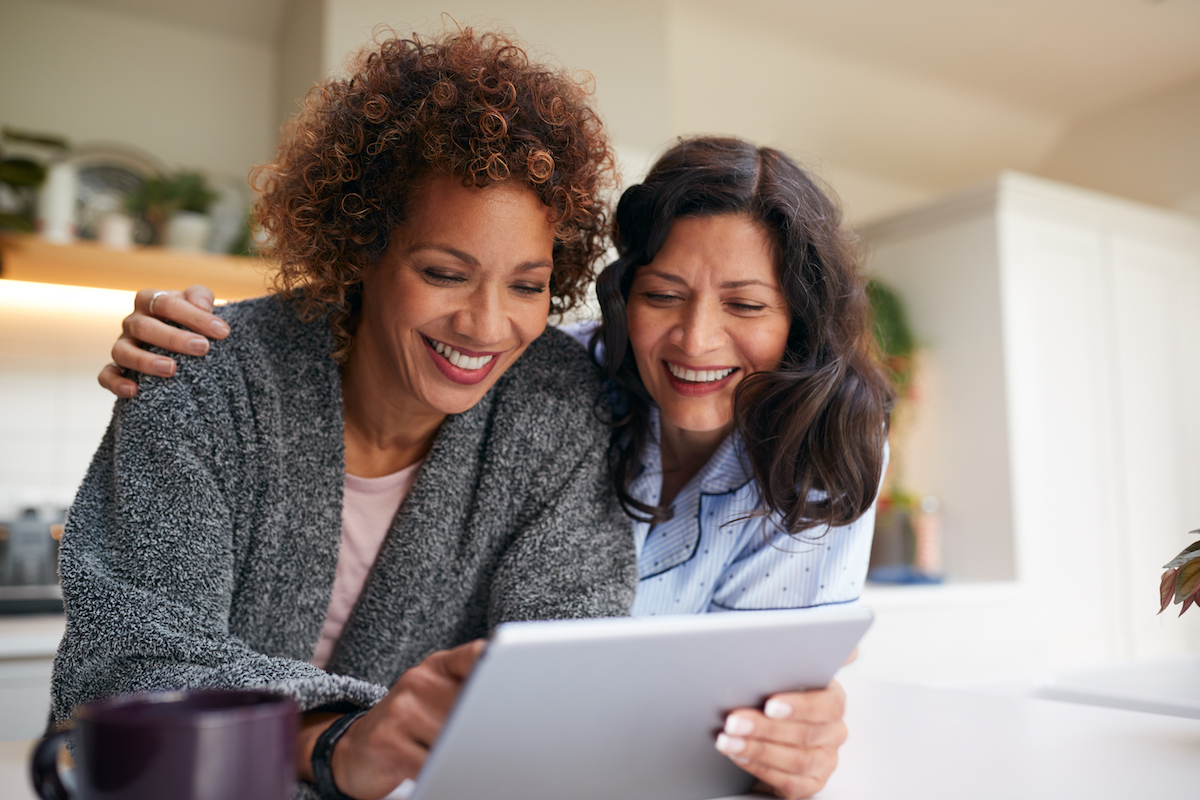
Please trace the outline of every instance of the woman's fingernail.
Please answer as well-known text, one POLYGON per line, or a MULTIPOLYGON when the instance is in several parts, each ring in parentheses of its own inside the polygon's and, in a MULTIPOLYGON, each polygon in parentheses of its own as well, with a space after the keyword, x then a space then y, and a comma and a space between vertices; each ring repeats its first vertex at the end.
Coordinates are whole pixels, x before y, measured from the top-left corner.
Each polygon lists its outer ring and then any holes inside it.
POLYGON ((133 397, 135 393, 135 387, 128 385, 121 385, 117 390, 120 397, 128 399, 133 397))
POLYGON ((744 739, 736 736, 730 736, 722 733, 718 735, 716 742, 716 749, 720 752, 728 755, 742 752, 746 748, 746 743, 744 739))
POLYGON ((754 723, 750 719, 734 715, 727 716, 724 728, 724 733, 736 736, 744 736, 753 733, 754 729, 754 723))
POLYGON ((219 337, 227 335, 230 331, 229 325, 222 320, 218 319, 211 323, 210 328, 213 334, 214 335, 219 337))
POLYGON ((209 348, 208 340, 203 338, 194 338, 188 341, 188 349, 192 354, 199 355, 203 355, 208 352, 209 348))
POLYGON ((746 766, 750 764, 750 759, 736 756, 731 759, 740 766, 746 766))
POLYGON ((156 374, 166 377, 173 376, 176 366, 174 360, 163 358, 156 359, 153 366, 156 374))
POLYGON ((767 701, 764 709, 764 713, 768 718, 775 719, 789 719, 793 713, 792 706, 783 701, 774 698, 767 701))

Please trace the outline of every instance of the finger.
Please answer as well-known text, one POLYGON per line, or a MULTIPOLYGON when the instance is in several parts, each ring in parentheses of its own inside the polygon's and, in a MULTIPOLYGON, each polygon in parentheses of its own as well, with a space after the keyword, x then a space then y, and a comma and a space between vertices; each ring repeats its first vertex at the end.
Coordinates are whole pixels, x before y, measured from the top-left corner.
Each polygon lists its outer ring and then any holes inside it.
POLYGON ((772 695, 764 706, 763 713, 769 718, 779 720, 794 720, 814 722, 821 722, 842 718, 845 710, 845 693, 839 683, 832 681, 827 688, 798 692, 788 692, 772 695))
POLYGON ((111 354, 116 366, 144 374, 162 377, 170 377, 175 373, 177 366, 175 361, 168 357, 162 356, 143 349, 127 336, 123 336, 114 343, 111 354))
POLYGON ((443 658, 439 660, 439 666, 448 676, 460 681, 464 679, 469 675, 478 659, 485 649, 486 640, 479 639, 446 651, 442 651, 443 658))
POLYGON ((98 376, 98 381, 101 386, 115 395, 122 398, 131 398, 136 395, 137 389, 136 382, 125 377, 117 365, 111 363, 104 366, 98 376))
POLYGON ((805 721, 783 720, 772 720, 755 711, 740 711, 727 717, 723 732, 728 736, 774 743, 801 749, 831 746, 838 747, 846 740, 847 728, 840 718, 828 721, 815 723, 805 721))
POLYGON ((441 698, 432 697, 428 695, 423 696, 413 692, 402 692, 388 699, 386 710, 388 719, 387 728, 390 732, 396 747, 405 741, 412 741, 424 748, 429 748, 437 738, 448 714, 449 706, 438 702, 441 698))
POLYGON ((822 789, 837 766, 837 752, 822 750, 820 757, 813 759, 812 769, 801 771, 792 771, 768 764, 751 761, 742 757, 732 757, 738 766, 769 786, 778 796, 794 800, 811 797, 822 789))
POLYGON ((460 681, 448 675, 436 665, 436 661, 440 654, 436 653, 417 666, 406 671, 388 693, 391 702, 406 694, 414 695, 438 720, 444 718, 454 703, 461 687, 460 681))
POLYGON ((135 294, 134 305, 134 311, 142 313, 149 314, 151 304, 155 304, 155 311, 158 311, 158 306, 171 292, 166 290, 156 289, 144 289, 139 291, 135 294), (154 299, 158 294, 158 300, 154 299))
MULTIPOLYGON (((207 310, 198 307, 177 291, 160 295, 153 303, 153 316, 163 320, 167 320, 183 326, 189 330, 203 335, 223 338, 229 334, 229 327, 225 322, 207 310)), ((150 314, 149 302, 147 302, 146 313, 150 314)))
MULTIPOLYGON (((169 351, 182 354, 201 356, 208 352, 210 345, 205 337, 180 329, 140 312, 134 312, 124 319, 122 325, 125 335, 136 343, 160 347, 169 351)), ((117 363, 130 368, 134 367, 117 359, 117 363)))
POLYGON ((215 295, 209 288, 203 285, 197 284, 188 287, 184 292, 184 298, 194 305, 202 310, 211 312, 213 310, 215 301, 215 295))

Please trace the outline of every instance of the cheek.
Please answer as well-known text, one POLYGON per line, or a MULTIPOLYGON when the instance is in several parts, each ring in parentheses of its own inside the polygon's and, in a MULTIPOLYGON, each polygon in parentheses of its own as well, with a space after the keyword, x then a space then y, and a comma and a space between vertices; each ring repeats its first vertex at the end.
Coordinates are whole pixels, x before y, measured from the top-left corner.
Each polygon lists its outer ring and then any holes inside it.
POLYGON ((774 370, 778 367, 786 352, 790 324, 780 324, 773 327, 764 338, 762 357, 762 369, 767 370, 774 370))
POLYGON ((514 329, 518 332, 518 338, 525 344, 531 342, 542 334, 547 327, 550 310, 550 299, 548 293, 541 302, 526 302, 518 306, 510 315, 514 329))
POLYGON ((652 349, 658 338, 657 327, 653 315, 646 313, 646 309, 639 304, 629 306, 627 314, 629 345, 633 352, 636 361, 643 370, 648 360, 653 359, 652 349))

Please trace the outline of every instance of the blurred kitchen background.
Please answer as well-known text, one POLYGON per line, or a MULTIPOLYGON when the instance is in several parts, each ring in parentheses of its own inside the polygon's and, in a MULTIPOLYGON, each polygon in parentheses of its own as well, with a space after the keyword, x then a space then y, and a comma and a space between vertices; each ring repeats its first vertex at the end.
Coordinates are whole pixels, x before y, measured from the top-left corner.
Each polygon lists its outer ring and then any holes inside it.
MULTIPOLYGON (((0 0, 0 120, 3 156, 51 168, 41 193, 68 186, 65 205, 0 185, 0 212, 60 217, 49 238, 0 234, 0 557, 0 584, 43 584, 55 554, 57 527, 111 414, 112 398, 94 382, 137 287, 179 288, 203 280, 227 300, 261 293, 264 279, 252 261, 224 253, 246 250, 247 170, 272 156, 279 129, 311 85, 335 74, 381 23, 402 32, 436 30, 443 22, 508 27, 540 53, 594 76, 598 104, 617 145, 626 181, 634 181, 673 137, 697 133, 733 134, 786 150, 833 188, 859 235, 893 323, 893 365, 907 385, 896 423, 886 517, 867 600, 879 616, 852 669, 867 675, 1069 695, 1106 692, 1137 708, 1161 702, 1200 717, 1200 695, 1180 700, 1177 676, 1200 665, 1200 612, 1156 616, 1161 566, 1193 540, 1187 531, 1200 526, 1200 62, 1200 3, 1193 0, 738 0, 613 0, 591 4, 522 0, 205 0, 0 0), (144 218, 131 228, 110 220, 130 210, 119 197, 155 178, 203 177, 208 221, 197 242, 122 250, 153 235, 144 218)), ((0 704, 37 720, 58 630, 43 617, 11 616, 0 623, 0 704)), ((0 726, 0 740, 34 735, 23 720, 0 726)), ((31 611, 39 594, 27 589, 7 609, 31 611)))

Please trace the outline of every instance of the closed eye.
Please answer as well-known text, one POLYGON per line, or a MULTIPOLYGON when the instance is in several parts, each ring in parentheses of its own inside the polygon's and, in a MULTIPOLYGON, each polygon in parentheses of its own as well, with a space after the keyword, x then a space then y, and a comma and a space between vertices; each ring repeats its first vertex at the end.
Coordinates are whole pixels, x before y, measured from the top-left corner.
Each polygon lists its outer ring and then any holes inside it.
POLYGON ((452 273, 448 273, 432 269, 424 269, 421 272, 423 278, 431 284, 442 286, 452 286, 462 284, 467 280, 464 276, 452 273))
POLYGON ((543 284, 517 284, 512 287, 515 292, 527 296, 533 297, 544 293, 548 287, 543 284))

